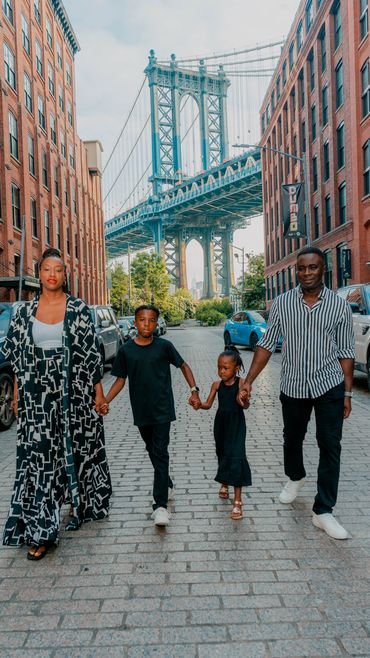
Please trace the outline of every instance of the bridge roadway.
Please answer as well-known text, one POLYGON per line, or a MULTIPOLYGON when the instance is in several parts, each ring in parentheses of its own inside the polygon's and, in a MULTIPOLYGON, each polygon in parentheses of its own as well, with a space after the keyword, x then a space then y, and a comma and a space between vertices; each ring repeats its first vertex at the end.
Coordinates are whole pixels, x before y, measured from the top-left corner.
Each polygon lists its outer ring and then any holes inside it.
MULTIPOLYGON (((349 541, 334 541, 312 526, 310 518, 318 456, 312 422, 305 447, 308 478, 299 498, 291 506, 279 504, 278 495, 283 482, 281 409, 278 397, 281 354, 276 354, 254 386, 253 403, 247 413, 247 451, 253 473, 253 485, 244 496, 244 520, 235 523, 229 518, 230 502, 219 500, 214 476, 216 465, 212 433, 213 412, 195 412, 186 404, 188 391, 180 371, 173 372, 177 417, 172 429, 171 456, 176 495, 171 507, 173 518, 167 531, 154 528, 150 515, 152 471, 128 407, 127 390, 114 402, 106 423, 106 440, 114 491, 110 519, 85 525, 78 533, 62 533, 60 546, 38 564, 25 560, 25 549, 0 548, 0 658, 246 658, 341 657, 370 655, 370 483, 370 395, 365 388, 365 378, 356 374, 353 414, 345 424, 340 485, 336 514, 351 534, 349 541)), ((168 336, 192 366, 204 397, 215 375, 216 359, 222 345, 222 330, 193 327, 182 330, 170 330, 168 336)), ((8 508, 14 474, 15 428, 0 435, 0 524, 1 528, 8 508)), ((245 365, 250 364, 251 352, 242 350, 245 365)), ((105 386, 113 379, 107 372, 105 386)))

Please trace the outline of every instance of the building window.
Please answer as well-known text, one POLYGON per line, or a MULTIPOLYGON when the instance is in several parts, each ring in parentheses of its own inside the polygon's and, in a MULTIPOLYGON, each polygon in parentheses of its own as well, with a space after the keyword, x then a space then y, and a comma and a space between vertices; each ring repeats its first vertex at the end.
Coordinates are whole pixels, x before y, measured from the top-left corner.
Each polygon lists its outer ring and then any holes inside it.
POLYGON ((11 111, 8 113, 9 131, 10 155, 17 159, 18 159, 19 152, 18 149, 18 123, 16 118, 11 111))
POLYGON ((279 75, 276 82, 276 93, 277 101, 280 98, 281 94, 281 80, 280 75, 279 75))
POLYGON ((367 60, 361 70, 361 86, 362 90, 361 94, 362 102, 362 118, 368 116, 370 112, 370 85, 369 64, 369 60, 367 60))
POLYGON ((316 192, 318 188, 318 178, 317 159, 317 155, 315 155, 312 160, 312 176, 313 192, 316 192))
POLYGON ((289 49, 289 68, 290 72, 292 71, 294 64, 294 42, 292 42, 289 49))
POLYGON ((314 90, 315 86, 315 71, 314 52, 312 48, 308 56, 309 72, 310 85, 310 89, 311 93, 314 90))
POLYGON ((55 96, 55 81, 54 70, 50 62, 48 62, 48 85, 49 91, 52 96, 55 96))
POLYGON ((304 69, 302 68, 299 74, 299 82, 300 98, 301 108, 303 108, 305 104, 305 97, 304 78, 304 69))
POLYGON ((306 34, 308 33, 312 25, 313 21, 313 4, 312 0, 308 0, 306 7, 305 13, 306 21, 306 34))
POLYGON ((71 66, 69 61, 66 61, 66 82, 68 86, 71 86, 72 82, 72 79, 71 66))
POLYGON ((51 21, 50 20, 48 16, 46 18, 46 31, 47 43, 52 50, 53 46, 52 27, 51 21))
POLYGON ((59 219, 56 219, 56 245, 59 250, 61 250, 61 224, 59 219))
POLYGON ((329 145, 329 141, 328 141, 323 144, 324 165, 324 179, 325 181, 329 180, 330 176, 330 164, 329 145))
POLYGON ((294 86, 290 94, 291 104, 291 108, 293 120, 294 120, 295 115, 296 111, 296 101, 295 88, 294 86))
POLYGON ((345 133, 344 122, 337 128, 337 168, 340 169, 345 166, 345 133))
POLYGON ((60 140, 61 154, 65 159, 66 155, 66 149, 65 138, 65 134, 63 130, 61 130, 60 133, 60 140))
POLYGON ((56 44, 57 56, 57 62, 60 69, 62 69, 63 65, 62 48, 61 44, 58 40, 56 44))
POLYGON ((71 143, 69 146, 69 157, 70 165, 74 170, 75 166, 75 160, 74 151, 74 147, 71 143))
POLYGON ((68 122, 70 126, 73 126, 73 117, 72 104, 70 100, 68 100, 67 103, 67 112, 68 122))
POLYGON ((64 111, 64 92, 62 87, 60 83, 59 82, 58 89, 59 106, 61 110, 63 113, 64 111))
POLYGON ((19 254, 15 254, 14 257, 14 273, 16 277, 19 277, 20 275, 20 269, 21 259, 19 254))
POLYGON ((337 282, 338 288, 342 287, 342 286, 346 285, 347 281, 346 272, 346 254, 348 250, 346 243, 341 245, 338 245, 336 250, 337 254, 337 282))
POLYGON ((30 212, 31 224, 32 236, 35 238, 39 237, 38 236, 37 215, 36 200, 32 198, 30 200, 30 212))
POLYGON ((311 108, 311 128, 312 140, 314 141, 316 138, 316 133, 317 135, 316 128, 316 107, 314 104, 311 108))
POLYGON ((301 152, 304 153, 306 152, 306 126, 305 121, 302 122, 301 131, 301 152))
POLYGON ((56 120, 54 115, 51 112, 50 115, 50 133, 51 141, 55 144, 57 144, 56 123, 56 120))
POLYGON ((328 123, 328 87, 326 84, 325 86, 322 90, 322 123, 323 127, 327 125, 328 123))
POLYGON ((12 197, 12 216, 13 226, 16 228, 21 229, 21 224, 20 201, 20 189, 13 183, 11 187, 12 197))
POLYGON ((284 87, 287 81, 287 64, 286 60, 285 60, 282 67, 282 79, 283 85, 284 87))
POLYGON ((319 35, 320 44, 321 58, 321 69, 323 73, 326 69, 327 61, 326 40, 326 34, 325 25, 323 25, 319 35))
POLYGON ((22 29, 22 43, 23 47, 28 55, 30 55, 30 48, 29 29, 29 25, 26 19, 22 13, 21 19, 22 29))
POLYGON ((359 0, 360 8, 360 35, 361 41, 363 40, 368 33, 368 0, 359 0))
POLYGON ((325 224, 326 232, 332 231, 331 230, 331 198, 328 194, 325 198, 325 224))
POLYGON ((276 291, 277 295, 280 295, 281 291, 280 284, 280 272, 277 272, 276 275, 276 291))
POLYGON ((34 0, 34 14, 37 21, 41 26, 41 13, 40 0, 34 0))
POLYGON ((332 289, 332 278, 333 272, 332 255, 332 251, 329 249, 324 252, 325 266, 324 280, 327 288, 332 289))
POLYGON ((74 243, 75 247, 75 258, 77 259, 79 258, 78 245, 78 235, 79 234, 75 233, 74 243))
POLYGON ((276 239, 276 257, 279 262, 280 259, 280 239, 278 236, 276 239))
POLYGON ((46 152, 43 148, 41 155, 42 171, 42 180, 43 184, 47 189, 48 185, 48 178, 47 161, 47 157, 46 152))
POLYGON ((336 110, 343 104, 344 99, 343 76, 343 64, 341 59, 335 70, 336 95, 336 110))
POLYGON ((364 195, 366 196, 370 194, 370 140, 367 140, 363 148, 363 158, 364 168, 363 172, 364 182, 364 195))
POLYGON ((4 65, 5 79, 14 90, 16 90, 16 74, 15 57, 13 52, 8 45, 4 41, 4 47, 3 45, 4 53, 4 65))
POLYGON ((286 270, 283 269, 281 273, 282 281, 282 291, 283 293, 286 292, 286 270))
POLYGON ((340 185, 339 190, 339 217, 340 223, 341 225, 346 223, 347 219, 346 208, 346 184, 345 182, 340 185))
POLYGON ((319 236, 319 207, 320 206, 316 205, 314 207, 314 239, 317 239, 319 236))
POLYGON ((76 191, 76 187, 73 187, 72 190, 72 200, 73 210, 74 214, 77 214, 77 204, 76 191))
POLYGON ((342 30, 341 9, 341 5, 340 0, 336 1, 332 10, 334 22, 334 45, 335 51, 342 42, 342 30))
POLYGON ((30 113, 32 113, 33 109, 32 96, 32 90, 31 81, 29 77, 25 72, 24 74, 24 86, 25 102, 25 106, 30 113))
POLYGON ((13 4, 13 0, 2 0, 2 5, 3 11, 6 17, 13 26, 14 23, 13 4))
POLYGON ((40 76, 43 77, 43 64, 42 49, 40 44, 38 40, 37 39, 35 43, 36 63, 36 69, 40 76))
POLYGON ((46 129, 45 113, 44 108, 44 101, 42 97, 38 95, 38 122, 40 127, 44 130, 46 129))
POLYGON ((271 105, 272 111, 274 111, 276 106, 275 103, 275 93, 273 89, 271 96, 271 105))
POLYGON ((59 166, 55 165, 54 170, 54 190, 56 197, 60 198, 59 197, 59 184, 58 167, 59 166))
POLYGON ((297 29, 296 37, 297 49, 297 53, 299 53, 302 47, 303 41, 303 24, 301 20, 300 22, 297 29))
POLYGON ((69 199, 68 188, 68 184, 67 177, 65 177, 64 180, 64 190, 65 200, 65 204, 68 208, 69 204, 69 199))
POLYGON ((70 230, 68 225, 66 228, 66 251, 69 256, 70 254, 70 230))
POLYGON ((46 244, 50 245, 50 219, 49 212, 46 208, 44 211, 44 224, 45 236, 45 240, 46 244))
POLYGON ((35 176, 35 157, 34 140, 31 134, 28 134, 28 154, 29 170, 31 174, 35 176))

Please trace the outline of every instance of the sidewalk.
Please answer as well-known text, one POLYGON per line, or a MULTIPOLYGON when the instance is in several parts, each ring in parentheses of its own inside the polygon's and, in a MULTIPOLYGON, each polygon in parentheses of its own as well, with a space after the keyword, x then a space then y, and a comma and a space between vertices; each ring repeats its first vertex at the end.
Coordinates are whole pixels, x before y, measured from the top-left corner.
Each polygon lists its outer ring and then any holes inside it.
MULTIPOLYGON (((298 499, 292 505, 282 505, 277 498, 285 479, 282 464, 282 424, 278 393, 281 355, 277 353, 254 386, 252 407, 247 412, 247 453, 252 467, 253 485, 244 496, 244 520, 236 522, 229 518, 230 502, 218 500, 212 429, 215 410, 194 412, 187 404, 188 390, 179 370, 173 374, 178 419, 172 429, 171 456, 176 495, 170 506, 173 516, 168 530, 155 528, 150 518, 152 470, 129 411, 127 390, 113 403, 106 421, 106 439, 114 490, 110 519, 85 525, 78 533, 62 532, 60 546, 38 564, 25 560, 26 549, 0 548, 0 658, 285 658, 340 656, 370 656, 370 396, 360 382, 358 396, 354 398, 352 417, 345 423, 340 486, 336 515, 351 534, 349 541, 334 541, 311 525, 311 509, 315 488, 318 453, 311 424, 305 447, 307 481, 298 499)), ((220 328, 189 327, 182 331, 171 331, 167 334, 193 369, 204 398, 216 376, 216 359, 223 346, 220 328)), ((0 436, 0 523, 2 528, 7 511, 13 482, 15 427, 0 436)), ((250 363, 251 352, 241 351, 246 366, 250 363)), ((112 379, 107 372, 105 388, 112 379)))

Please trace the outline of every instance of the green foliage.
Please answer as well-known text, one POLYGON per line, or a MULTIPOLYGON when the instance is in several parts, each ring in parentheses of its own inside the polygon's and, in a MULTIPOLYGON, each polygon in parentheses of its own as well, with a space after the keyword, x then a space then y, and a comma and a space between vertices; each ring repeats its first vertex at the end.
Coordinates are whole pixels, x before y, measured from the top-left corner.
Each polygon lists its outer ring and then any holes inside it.
POLYGON ((219 324, 222 320, 226 318, 226 313, 221 310, 224 306, 223 305, 223 300, 206 300, 198 303, 196 310, 195 316, 198 321, 205 325, 210 326, 215 326, 219 324))
MULTIPOLYGON (((265 309, 265 286, 264 263, 264 254, 259 254, 257 255, 251 255, 248 260, 248 266, 244 276, 244 292, 242 304, 243 308, 254 309, 265 309)), ((238 291, 242 290, 242 276, 238 280, 238 291)))
POLYGON ((138 295, 143 301, 140 303, 153 303, 160 307, 162 306, 168 295, 168 290, 170 282, 170 278, 167 272, 164 260, 155 253, 141 253, 136 256, 132 262, 131 267, 132 282, 134 287, 139 294, 138 295))
POLYGON ((128 305, 128 277, 122 265, 118 264, 111 271, 112 286, 110 294, 110 301, 117 316, 129 314, 128 305))
POLYGON ((195 310, 195 303, 193 298, 190 292, 184 288, 180 288, 175 291, 173 296, 178 303, 183 308, 184 312, 184 319, 189 319, 194 318, 195 310))

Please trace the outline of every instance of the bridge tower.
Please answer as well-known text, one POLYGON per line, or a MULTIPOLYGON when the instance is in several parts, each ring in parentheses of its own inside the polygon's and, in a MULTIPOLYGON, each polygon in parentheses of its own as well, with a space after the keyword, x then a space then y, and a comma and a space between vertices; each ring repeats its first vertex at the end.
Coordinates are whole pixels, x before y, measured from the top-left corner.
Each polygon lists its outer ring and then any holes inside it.
MULTIPOLYGON (((170 65, 158 63, 153 50, 150 50, 148 67, 144 70, 148 79, 150 92, 152 147, 152 174, 151 179, 154 202, 165 189, 186 180, 182 167, 182 161, 180 127, 180 105, 185 96, 190 95, 196 102, 199 110, 200 132, 200 147, 202 167, 205 171, 221 165, 228 156, 228 140, 226 107, 227 89, 230 84, 221 65, 216 74, 208 73, 203 60, 200 61, 198 70, 179 68, 175 55, 171 55, 170 65)), ((157 217, 150 223, 157 252, 162 254, 166 260, 167 268, 177 287, 187 287, 186 264, 186 244, 193 238, 197 239, 203 248, 204 258, 204 281, 203 296, 212 298, 217 292, 217 278, 221 283, 221 292, 226 295, 234 281, 233 264, 231 256, 232 230, 229 224, 222 230, 214 230, 198 215, 187 229, 172 231, 169 225, 164 231, 165 217, 157 217)))

